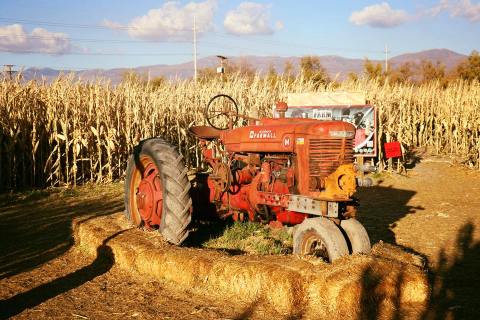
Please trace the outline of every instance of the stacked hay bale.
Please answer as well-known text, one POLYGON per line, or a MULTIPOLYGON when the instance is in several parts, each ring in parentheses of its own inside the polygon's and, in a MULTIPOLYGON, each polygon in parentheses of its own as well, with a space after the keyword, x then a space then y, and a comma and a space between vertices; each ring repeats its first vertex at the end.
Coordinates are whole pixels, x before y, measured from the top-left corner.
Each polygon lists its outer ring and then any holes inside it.
POLYGON ((323 263, 315 259, 308 259, 292 256, 267 256, 241 255, 231 256, 220 251, 177 247, 167 244, 156 234, 145 233, 137 229, 132 229, 121 214, 85 220, 78 220, 73 223, 77 245, 85 253, 94 256, 101 252, 100 248, 109 247, 113 253, 115 261, 120 267, 150 278, 169 281, 184 289, 189 289, 234 301, 252 302, 259 301, 272 307, 277 311, 288 316, 304 316, 312 318, 347 319, 355 319, 362 317, 392 318, 397 315, 412 318, 419 318, 426 306, 429 294, 428 282, 420 258, 395 247, 384 244, 375 244, 372 254, 368 256, 359 255, 343 258, 332 264, 323 263))

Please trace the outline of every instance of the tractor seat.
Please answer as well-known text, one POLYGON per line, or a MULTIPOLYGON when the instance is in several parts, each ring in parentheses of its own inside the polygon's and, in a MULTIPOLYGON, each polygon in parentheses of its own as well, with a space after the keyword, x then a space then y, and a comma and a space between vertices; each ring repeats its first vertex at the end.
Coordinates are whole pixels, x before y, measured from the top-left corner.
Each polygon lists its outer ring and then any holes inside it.
POLYGON ((208 126, 193 126, 188 129, 191 134, 200 139, 207 140, 213 140, 219 138, 221 130, 218 130, 212 127, 208 126))

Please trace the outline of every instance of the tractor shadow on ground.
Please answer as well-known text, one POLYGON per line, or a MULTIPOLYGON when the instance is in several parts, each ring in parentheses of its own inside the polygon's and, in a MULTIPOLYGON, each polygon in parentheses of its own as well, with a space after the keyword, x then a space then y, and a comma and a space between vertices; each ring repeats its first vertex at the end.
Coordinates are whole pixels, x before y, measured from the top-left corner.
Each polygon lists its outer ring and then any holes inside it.
POLYGON ((112 249, 106 244, 112 239, 126 231, 127 230, 121 230, 106 238, 97 249, 96 259, 90 264, 82 268, 64 276, 56 279, 4 300, 0 302, 0 309, 2 312, 0 319, 7 319, 18 314, 27 309, 33 308, 46 301, 64 293, 70 290, 78 287, 109 271, 114 266, 114 257, 112 249))
MULTIPOLYGON (((391 296, 393 297, 394 312, 388 319, 407 319, 412 318, 412 311, 415 315, 413 318, 426 320, 441 319, 480 319, 480 297, 478 293, 478 287, 480 283, 480 241, 474 241, 473 237, 474 225, 470 221, 461 227, 456 236, 455 254, 448 256, 443 248, 439 254, 438 265, 429 270, 429 284, 432 291, 428 302, 420 316, 417 310, 409 310, 407 306, 402 306, 400 300, 405 273, 398 274, 396 290, 391 296)), ((386 318, 382 314, 382 296, 372 300, 372 293, 382 286, 382 278, 371 268, 367 268, 362 275, 361 307, 357 319, 373 319, 386 318)))
MULTIPOLYGON (((447 255, 445 248, 440 251, 437 265, 428 271, 430 285, 432 292, 427 306, 420 319, 480 319, 480 296, 477 291, 480 284, 480 242, 473 239, 474 223, 468 222, 461 227, 457 234, 454 254, 447 255)), ((420 206, 416 207, 408 204, 416 192, 412 190, 404 190, 380 185, 368 188, 359 188, 356 195, 360 200, 361 205, 358 211, 358 217, 369 233, 372 243, 382 241, 397 245, 393 229, 398 221, 408 215, 414 214, 419 210, 425 210, 420 206)), ((375 271, 366 269, 362 277, 362 307, 358 319, 375 319, 379 317, 379 313, 382 308, 381 301, 371 301, 371 292, 375 291, 376 286, 381 286, 381 281, 375 271)), ((398 312, 391 319, 402 319, 409 318, 408 314, 401 312, 402 308, 398 308, 398 312)), ((400 300, 401 290, 399 286, 393 296, 397 298, 393 302, 395 306, 400 306, 400 300)), ((428 266, 428 261, 425 255, 417 252, 410 248, 402 246, 405 250, 422 256, 428 266)), ((401 277, 397 282, 402 283, 401 277)))
POLYGON ((414 214, 419 210, 425 210, 420 206, 415 207, 407 204, 416 193, 412 190, 397 189, 392 187, 379 185, 371 187, 359 187, 355 195, 360 201, 360 206, 357 213, 359 221, 364 225, 370 237, 372 244, 381 240, 388 243, 396 244, 395 233, 391 230, 395 227, 395 223, 404 217, 410 214, 414 214))
POLYGON ((116 198, 107 198, 97 195, 89 199, 75 200, 78 195, 75 190, 59 191, 60 190, 46 191, 35 191, 28 194, 10 195, 0 195, 0 279, 12 276, 30 270, 63 254, 72 246, 74 241, 71 227, 72 219, 80 217, 98 216, 111 214, 123 210, 123 204, 116 198))
POLYGON ((439 264, 430 272, 430 282, 432 289, 432 293, 429 306, 424 317, 426 319, 480 319, 480 296, 477 291, 480 285, 480 241, 475 241, 473 237, 475 227, 472 222, 468 222, 461 227, 457 234, 454 255, 448 256, 445 249, 441 250, 438 256, 439 264))

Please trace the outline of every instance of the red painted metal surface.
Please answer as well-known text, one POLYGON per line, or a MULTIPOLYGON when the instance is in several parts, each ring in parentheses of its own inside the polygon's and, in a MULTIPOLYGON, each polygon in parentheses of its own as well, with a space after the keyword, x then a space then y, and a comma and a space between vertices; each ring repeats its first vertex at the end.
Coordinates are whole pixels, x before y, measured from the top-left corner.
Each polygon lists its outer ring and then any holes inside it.
POLYGON ((321 121, 313 119, 264 119, 256 125, 242 127, 231 130, 222 131, 220 134, 220 141, 225 145, 227 152, 294 152, 301 143, 301 139, 310 136, 317 138, 331 138, 330 131, 346 131, 351 132, 353 137, 355 131, 355 127, 349 123, 338 121, 321 121))
POLYGON ((159 225, 161 220, 163 204, 163 197, 162 184, 160 179, 158 170, 154 163, 150 161, 144 161, 145 168, 142 176, 142 180, 140 181, 136 195, 137 208, 147 228, 150 228, 155 225, 159 225))
MULTIPOLYGON (((353 174, 353 143, 355 135, 355 127, 349 123, 340 121, 321 121, 314 119, 283 119, 263 119, 252 125, 219 132, 219 142, 226 148, 217 155, 203 139, 200 143, 204 160, 214 169, 207 182, 210 190, 210 202, 215 203, 223 216, 232 216, 234 220, 259 220, 272 219, 282 224, 299 224, 309 215, 287 210, 291 194, 301 195, 324 201, 350 201, 351 190, 347 191, 337 186, 340 181, 344 181, 343 174, 353 174), (225 175, 219 176, 218 171, 219 166, 232 166, 232 160, 242 164, 240 168, 232 169, 231 176, 225 175), (342 166, 348 166, 338 171, 337 169, 342 166), (332 183, 337 187, 332 189, 332 183)), ((196 132, 198 136, 211 136, 203 129, 196 132)))
POLYGON ((299 213, 287 210, 283 210, 275 214, 278 221, 284 224, 291 225, 300 224, 307 216, 307 215, 303 213, 299 213))
POLYGON ((387 159, 392 158, 400 157, 402 156, 402 152, 400 143, 398 142, 387 142, 389 143, 384 143, 385 154, 387 159))
POLYGON ((208 126, 194 126, 189 128, 189 132, 200 139, 209 140, 215 139, 219 137, 221 131, 212 127, 208 126))

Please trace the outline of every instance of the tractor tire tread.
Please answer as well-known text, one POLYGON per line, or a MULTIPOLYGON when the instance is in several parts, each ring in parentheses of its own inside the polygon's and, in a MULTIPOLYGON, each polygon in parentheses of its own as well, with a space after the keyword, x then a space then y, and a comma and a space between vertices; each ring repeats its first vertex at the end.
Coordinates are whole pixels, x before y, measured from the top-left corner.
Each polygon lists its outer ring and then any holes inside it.
POLYGON ((361 253, 366 254, 370 253, 371 249, 371 243, 367 232, 361 223, 357 220, 353 218, 348 219, 340 221, 340 226, 344 233, 347 241, 350 245, 352 255, 353 254, 361 253))
MULTIPOLYGON (((144 154, 152 158, 157 166, 161 176, 164 195, 162 217, 160 225, 158 230, 167 241, 177 245, 181 244, 186 238, 189 232, 188 227, 191 221, 192 201, 189 192, 191 186, 187 176, 187 170, 184 164, 184 157, 178 152, 176 148, 161 138, 149 138, 143 141, 136 147, 135 152, 138 154, 144 154)), ((129 161, 128 169, 132 170, 133 161, 129 161)), ((129 173, 127 168, 127 177, 129 173)))

